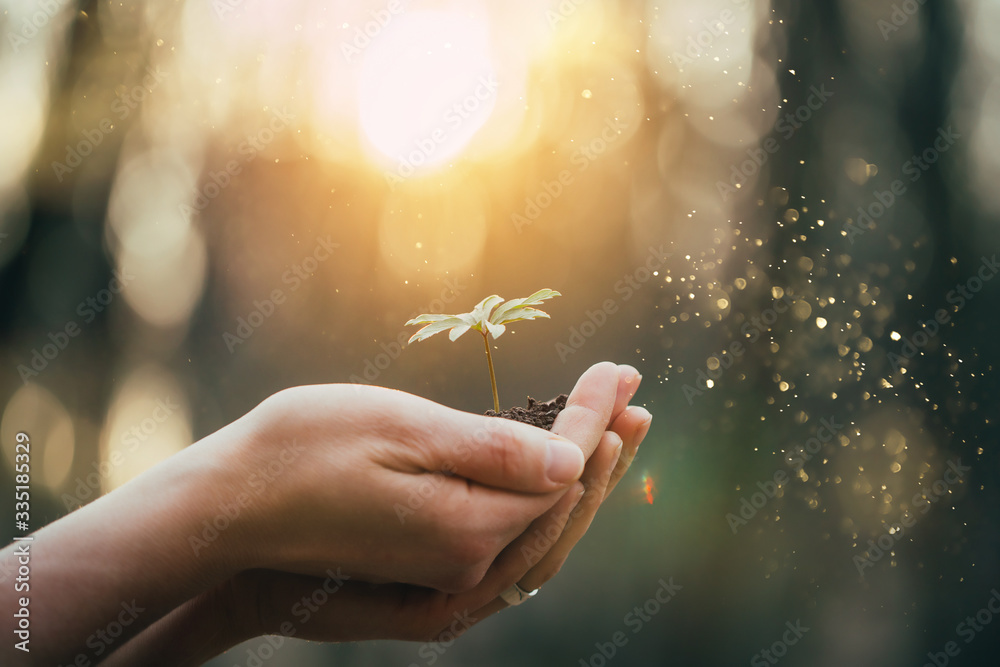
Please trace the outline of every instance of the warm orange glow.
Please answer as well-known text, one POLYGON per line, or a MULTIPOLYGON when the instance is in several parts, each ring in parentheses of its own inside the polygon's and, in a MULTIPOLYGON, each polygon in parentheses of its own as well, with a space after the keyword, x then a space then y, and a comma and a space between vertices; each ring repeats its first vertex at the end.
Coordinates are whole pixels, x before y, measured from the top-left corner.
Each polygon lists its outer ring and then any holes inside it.
POLYGON ((655 485, 651 477, 648 473, 644 473, 642 479, 642 489, 646 503, 652 505, 655 497, 656 491, 655 485))
POLYGON ((389 159, 401 171, 400 178, 427 167, 443 164, 461 152, 490 117, 495 106, 499 84, 489 51, 488 29, 484 22, 453 12, 424 11, 402 14, 386 27, 365 53, 359 84, 360 124, 370 145, 389 159))

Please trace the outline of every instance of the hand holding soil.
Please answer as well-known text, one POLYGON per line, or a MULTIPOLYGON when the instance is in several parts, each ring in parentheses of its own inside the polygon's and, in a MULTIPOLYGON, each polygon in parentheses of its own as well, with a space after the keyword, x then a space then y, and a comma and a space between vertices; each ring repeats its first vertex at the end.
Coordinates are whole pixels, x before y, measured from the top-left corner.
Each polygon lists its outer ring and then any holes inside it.
MULTIPOLYGON (((271 632, 327 641, 391 638, 426 640, 461 631, 507 605, 497 596, 515 583, 535 589, 555 574, 629 464, 652 419, 644 409, 627 406, 640 382, 636 369, 604 362, 584 373, 549 433, 526 424, 456 411, 414 396, 382 388, 339 385, 301 387, 277 393, 245 416, 97 501, 37 532, 33 549, 33 630, 41 651, 30 656, 38 664, 71 661, 86 651, 86 638, 116 615, 122 599, 134 600, 143 611, 126 630, 106 664, 197 664, 247 638, 271 632), (212 543, 192 549, 205 527, 247 490, 247 479, 277 458, 284 466, 259 495, 251 496, 212 543), (319 591, 336 591, 304 621, 296 606, 319 591)), ((14 558, 9 548, 0 559, 14 558)))

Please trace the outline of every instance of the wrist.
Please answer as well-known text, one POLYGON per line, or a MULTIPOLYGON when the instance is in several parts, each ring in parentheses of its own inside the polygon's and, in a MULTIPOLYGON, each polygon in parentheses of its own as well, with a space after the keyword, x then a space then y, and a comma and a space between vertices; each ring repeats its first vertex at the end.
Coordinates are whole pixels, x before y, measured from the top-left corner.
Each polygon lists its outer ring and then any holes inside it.
POLYGON ((277 456, 272 450, 283 450, 273 440, 273 429, 262 404, 243 417, 202 439, 176 456, 179 475, 184 477, 190 513, 186 528, 185 545, 190 555, 203 562, 215 581, 226 579, 245 571, 264 566, 272 560, 270 530, 275 515, 280 515, 277 479, 281 472, 268 464, 277 456))
POLYGON ((184 602, 215 587, 253 560, 252 542, 243 542, 245 523, 239 516, 215 536, 208 548, 195 553, 191 543, 214 518, 218 505, 229 498, 237 475, 230 461, 239 430, 227 427, 189 447, 112 492, 38 531, 32 544, 32 627, 37 633, 39 660, 47 663, 74 662, 82 655, 91 659, 121 645, 140 630, 184 602), (124 607, 132 614, 123 634, 110 646, 91 646, 87 637, 121 615, 124 607), (63 597, 78 595, 85 584, 88 604, 62 604, 63 597))

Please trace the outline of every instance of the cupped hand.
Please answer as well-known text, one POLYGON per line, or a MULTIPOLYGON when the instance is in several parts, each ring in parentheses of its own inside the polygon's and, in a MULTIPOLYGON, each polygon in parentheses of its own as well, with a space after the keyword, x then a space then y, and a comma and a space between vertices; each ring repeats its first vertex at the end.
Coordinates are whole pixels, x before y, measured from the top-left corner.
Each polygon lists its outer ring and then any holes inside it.
POLYGON ((596 511, 627 470, 650 426, 651 417, 645 409, 628 405, 641 379, 635 368, 604 363, 590 368, 580 379, 552 430, 578 443, 589 458, 580 480, 567 491, 557 493, 557 502, 528 526, 517 538, 508 543, 475 587, 454 594, 400 583, 380 584, 356 580, 336 581, 336 593, 322 594, 331 580, 276 571, 257 571, 244 574, 229 591, 231 607, 241 619, 245 636, 293 631, 297 637, 326 641, 390 638, 427 641, 448 640, 508 605, 498 595, 518 582, 526 591, 538 588, 558 572, 568 555, 590 525, 596 511), (302 600, 330 599, 310 614, 308 623, 300 625, 302 600))
POLYGON ((261 452, 276 452, 277 433, 293 434, 308 454, 301 469, 288 462, 287 478, 298 483, 281 489, 274 474, 272 492, 281 501, 256 513, 254 534, 262 541, 282 538, 294 545, 275 550, 260 549, 264 565, 241 573, 175 609, 112 655, 108 664, 195 664, 240 641, 267 633, 324 641, 351 641, 380 638, 434 641, 451 639, 507 605, 498 595, 516 583, 530 591, 552 578, 589 525, 601 503, 625 473, 652 420, 644 409, 628 405, 641 379, 635 368, 602 362, 582 375, 552 430, 572 442, 587 460, 584 471, 565 475, 567 482, 553 481, 544 470, 550 434, 524 425, 459 413, 393 391, 349 388, 350 395, 320 387, 285 393, 262 405, 249 422, 254 433, 244 464, 250 471, 267 459, 261 452), (339 519, 337 505, 358 493, 349 506, 354 518, 339 519), (360 417, 360 424, 376 425, 371 434, 348 423, 360 417), (345 550, 339 540, 344 534, 360 542, 345 550), (321 474, 339 466, 352 471, 353 475, 321 474), (367 406, 347 399, 360 396, 378 398, 367 406), (393 504, 402 504, 409 511, 402 522, 393 504), (462 457, 463 445, 473 447, 471 457, 462 457), (490 437, 476 438, 477 429, 486 429, 490 437), (333 517, 315 516, 324 507, 333 517), (401 424, 397 409, 411 419, 401 424), (351 446, 349 438, 356 438, 365 446, 351 446), (283 512, 292 512, 293 521, 284 520, 283 512), (424 581, 443 583, 437 590, 424 581), (340 451, 347 460, 329 454, 340 451))
POLYGON ((266 486, 243 520, 242 534, 253 541, 251 567, 318 575, 335 566, 357 580, 414 584, 452 592, 475 586, 503 548, 560 499, 581 474, 617 406, 618 366, 602 364, 576 390, 553 433, 509 420, 464 413, 403 392, 360 385, 325 385, 298 387, 275 394, 248 415, 252 435, 242 440, 232 458, 241 466, 249 485, 266 486), (564 429, 569 438, 557 434, 564 429))

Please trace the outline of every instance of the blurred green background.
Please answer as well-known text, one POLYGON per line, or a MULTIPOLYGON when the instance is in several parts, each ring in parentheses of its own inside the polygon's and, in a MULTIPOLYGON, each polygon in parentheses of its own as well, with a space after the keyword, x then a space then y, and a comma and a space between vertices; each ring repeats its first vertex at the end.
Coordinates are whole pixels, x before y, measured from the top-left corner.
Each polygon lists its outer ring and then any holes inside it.
POLYGON ((297 384, 362 381, 408 391, 459 409, 481 412, 492 405, 482 349, 466 339, 398 346, 416 312, 464 312, 491 292, 513 299, 547 286, 563 293, 546 307, 553 319, 513 327, 494 350, 502 405, 568 392, 581 372, 600 359, 634 364, 645 377, 636 401, 654 413, 653 427, 631 470, 559 575, 530 604, 497 615, 448 648, 386 641, 334 646, 287 641, 275 651, 260 639, 233 649, 212 665, 854 665, 995 664, 1000 626, 987 606, 1000 584, 996 432, 996 267, 1000 202, 1000 5, 992 0, 788 2, 779 0, 468 2, 44 2, 0 0, 0 309, 1 508, 12 517, 14 432, 30 432, 34 449, 33 528, 54 520, 238 417, 275 391, 297 384), (635 610, 654 599, 663 579, 683 588, 639 624, 635 610))

